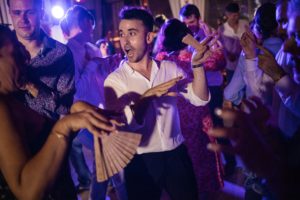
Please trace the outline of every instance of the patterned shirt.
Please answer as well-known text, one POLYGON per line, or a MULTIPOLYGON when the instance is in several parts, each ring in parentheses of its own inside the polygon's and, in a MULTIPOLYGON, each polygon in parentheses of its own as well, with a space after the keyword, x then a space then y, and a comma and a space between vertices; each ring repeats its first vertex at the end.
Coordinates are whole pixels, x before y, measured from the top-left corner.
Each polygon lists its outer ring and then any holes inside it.
POLYGON ((32 109, 43 115, 55 120, 59 119, 59 116, 68 113, 70 106, 72 105, 74 92, 75 92, 74 81, 74 63, 72 54, 70 50, 64 45, 54 40, 42 32, 43 36, 43 47, 36 57, 31 59, 29 68, 28 72, 29 78, 38 88, 38 96, 34 97, 28 93, 25 94, 26 104, 32 109))

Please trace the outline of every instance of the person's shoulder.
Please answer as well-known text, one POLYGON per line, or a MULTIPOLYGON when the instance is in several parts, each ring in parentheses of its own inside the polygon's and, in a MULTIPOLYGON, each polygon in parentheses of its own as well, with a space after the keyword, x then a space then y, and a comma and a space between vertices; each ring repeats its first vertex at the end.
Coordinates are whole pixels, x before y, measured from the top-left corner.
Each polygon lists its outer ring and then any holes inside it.
POLYGON ((58 41, 46 34, 43 34, 43 41, 44 47, 49 48, 66 48, 66 45, 65 45, 58 41))
POLYGON ((160 68, 159 66, 160 71, 165 71, 166 74, 178 73, 176 72, 181 71, 181 69, 177 64, 176 62, 169 60, 162 60, 160 63, 160 68))
MULTIPOLYGON (((54 51, 55 51, 57 56, 61 58, 60 59, 65 61, 69 63, 71 62, 74 66, 74 58, 73 54, 71 50, 67 45, 60 42, 51 38, 50 38, 55 44, 55 46, 54 51)), ((64 65, 68 68, 72 66, 73 69, 73 66, 71 65, 64 65)))
POLYGON ((69 47, 67 45, 55 40, 54 40, 56 44, 56 48, 64 49, 66 51, 70 51, 69 47))
POLYGON ((70 49, 67 45, 62 43, 58 41, 53 39, 56 45, 55 45, 57 49, 59 49, 63 51, 64 53, 65 51, 66 56, 72 56, 72 53, 70 49))

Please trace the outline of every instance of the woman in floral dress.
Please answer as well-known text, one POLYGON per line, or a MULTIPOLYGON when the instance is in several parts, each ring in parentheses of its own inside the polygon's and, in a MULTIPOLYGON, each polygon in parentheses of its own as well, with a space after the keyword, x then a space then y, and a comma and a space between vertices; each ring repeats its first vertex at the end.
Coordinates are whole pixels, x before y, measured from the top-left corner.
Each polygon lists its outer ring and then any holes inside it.
MULTIPOLYGON (((207 135, 207 131, 213 126, 208 105, 198 107, 194 106, 188 102, 182 97, 178 96, 178 106, 182 133, 185 138, 185 143, 192 162, 196 178, 199 195, 199 199, 209 199, 210 194, 219 190, 223 185, 223 180, 222 178, 223 174, 219 157, 219 154, 213 152, 209 152, 206 147, 208 143, 215 142, 215 139, 207 135)), ((192 53, 187 49, 185 44, 173 42, 178 39, 173 35, 175 29, 177 33, 183 31, 181 32, 191 33, 187 27, 183 23, 176 19, 170 19, 163 27, 161 31, 162 49, 156 56, 156 60, 169 60, 174 62, 185 71, 189 78, 193 78, 193 73, 190 62, 191 62, 192 53)), ((207 70, 214 70, 211 63, 215 63, 210 59, 217 59, 214 57, 222 56, 222 54, 217 52, 209 58, 204 67, 207 70)))

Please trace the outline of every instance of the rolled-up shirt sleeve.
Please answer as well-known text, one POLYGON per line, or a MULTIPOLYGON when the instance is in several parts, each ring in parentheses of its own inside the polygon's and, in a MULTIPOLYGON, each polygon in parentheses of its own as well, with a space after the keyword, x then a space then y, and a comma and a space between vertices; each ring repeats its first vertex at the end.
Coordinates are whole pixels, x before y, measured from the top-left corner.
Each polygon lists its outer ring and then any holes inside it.
POLYGON ((190 103, 195 106, 203 106, 209 103, 209 102, 211 98, 210 91, 208 100, 203 100, 197 96, 194 92, 192 85, 192 81, 194 80, 187 78, 187 77, 186 73, 179 67, 176 64, 177 68, 177 77, 180 76, 184 77, 183 78, 183 82, 182 84, 178 83, 182 86, 179 86, 180 89, 179 90, 180 95, 181 95, 190 103))
POLYGON ((243 56, 240 56, 238 64, 234 72, 234 74, 231 80, 224 90, 224 99, 230 101, 236 105, 239 105, 241 102, 244 96, 244 89, 246 86, 246 85, 243 78, 242 67, 244 64, 245 59, 244 58, 243 56))
POLYGON ((255 96, 259 97, 261 100, 261 93, 260 89, 261 89, 263 75, 263 71, 262 70, 258 68, 258 59, 257 57, 253 59, 245 59, 245 72, 244 74, 245 82, 252 95, 255 96))

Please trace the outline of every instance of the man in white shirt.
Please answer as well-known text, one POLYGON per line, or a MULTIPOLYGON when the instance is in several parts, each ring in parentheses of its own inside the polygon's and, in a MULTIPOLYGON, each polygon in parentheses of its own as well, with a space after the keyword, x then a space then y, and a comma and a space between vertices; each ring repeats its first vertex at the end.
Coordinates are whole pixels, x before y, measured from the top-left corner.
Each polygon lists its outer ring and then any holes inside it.
MULTIPOLYGON (((158 62, 149 57, 150 47, 154 36, 152 31, 153 27, 153 16, 145 10, 140 8, 124 8, 120 14, 119 34, 122 49, 126 55, 126 59, 122 61, 118 69, 109 75, 104 84, 105 88, 105 104, 106 108, 118 111, 123 110, 126 125, 123 129, 143 134, 142 140, 137 150, 137 154, 125 169, 125 177, 129 199, 147 199, 151 200, 160 199, 162 188, 170 195, 171 199, 197 199, 196 183, 191 164, 184 146, 182 145, 183 139, 180 128, 179 117, 177 108, 175 95, 179 86, 179 82, 185 75, 181 69, 174 63, 165 61, 158 62)), ((182 95, 194 105, 199 106, 207 104, 211 98, 207 87, 204 69, 202 64, 206 54, 208 53, 207 48, 202 48, 206 50, 194 52, 192 63, 194 78, 179 95, 182 95)))
POLYGON ((227 82, 231 82, 230 81, 236 68, 238 64, 239 57, 242 50, 242 49, 240 45, 240 40, 242 35, 248 28, 248 23, 246 20, 238 19, 240 18, 239 11, 239 5, 236 3, 230 3, 226 6, 225 11, 225 12, 227 19, 227 21, 219 28, 220 38, 224 48, 224 52, 226 60, 226 64, 227 82))

